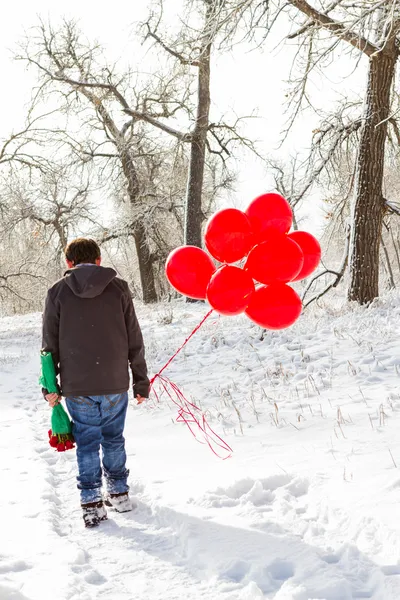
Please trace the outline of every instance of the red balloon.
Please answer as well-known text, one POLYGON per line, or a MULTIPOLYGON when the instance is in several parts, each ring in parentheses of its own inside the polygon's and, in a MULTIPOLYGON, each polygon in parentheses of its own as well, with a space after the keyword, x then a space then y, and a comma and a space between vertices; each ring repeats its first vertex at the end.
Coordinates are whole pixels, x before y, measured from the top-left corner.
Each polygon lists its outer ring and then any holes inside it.
POLYGON ((204 236, 206 248, 214 258, 221 262, 232 263, 240 260, 248 254, 254 244, 253 241, 253 235, 250 221, 245 213, 235 208, 227 208, 216 212, 209 220, 206 227, 204 236))
POLYGON ((215 272, 211 279, 207 289, 207 300, 214 309, 221 314, 226 315, 236 315, 242 313, 246 308, 255 289, 254 282, 246 271, 240 268, 233 266, 224 265, 215 272))
POLYGON ((297 281, 305 278, 313 272, 317 267, 321 258, 321 247, 317 239, 308 232, 300 231, 294 231, 287 236, 297 243, 303 251, 304 257, 304 261, 303 266, 299 273, 292 281, 297 281))
POLYGON ((295 291, 289 286, 281 283, 261 287, 252 294, 249 304, 245 312, 248 317, 254 322, 262 327, 273 330, 282 329, 290 326, 297 320, 301 313, 302 307, 301 299, 295 291))
POLYGON ((292 210, 288 202, 280 194, 274 193, 268 193, 260 196, 253 200, 247 208, 246 213, 249 218, 252 227, 258 242, 266 240, 271 233, 276 231, 282 233, 287 233, 290 229, 293 217, 292 210))
POLYGON ((166 262, 165 269, 167 278, 170 283, 177 291, 186 296, 196 299, 205 299, 207 287, 212 275, 216 269, 214 264, 211 259, 205 251, 195 246, 181 246, 172 251, 169 255, 166 262))
POLYGON ((288 282, 298 275, 303 266, 304 258, 303 253, 299 245, 286 235, 281 234, 277 234, 269 240, 261 243, 253 248, 248 257, 244 267, 255 280, 265 284, 269 284, 277 282, 288 282))

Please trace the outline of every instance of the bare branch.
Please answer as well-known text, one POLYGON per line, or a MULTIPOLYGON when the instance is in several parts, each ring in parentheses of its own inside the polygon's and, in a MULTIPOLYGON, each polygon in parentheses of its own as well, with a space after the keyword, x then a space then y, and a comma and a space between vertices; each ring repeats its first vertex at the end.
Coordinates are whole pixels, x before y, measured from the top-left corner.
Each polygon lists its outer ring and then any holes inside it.
POLYGON ((192 142, 192 133, 181 132, 161 122, 149 115, 132 109, 128 108, 123 111, 127 114, 133 117, 134 119, 144 121, 178 139, 182 142, 192 142))
POLYGON ((397 122, 394 118, 391 118, 387 121, 392 125, 398 144, 399 147, 400 145, 400 131, 399 126, 397 122))
POLYGON ((149 37, 153 38, 164 50, 172 56, 178 59, 179 62, 184 65, 199 67, 201 63, 197 60, 191 60, 185 57, 180 53, 174 50, 165 43, 156 33, 156 32, 151 30, 149 22, 144 25, 146 25, 147 29, 147 33, 146 38, 149 37))
MULTIPOLYGON (((306 22, 298 31, 288 35, 287 39, 291 40, 296 38, 299 37, 305 33, 312 27, 317 23, 313 20, 306 22)), ((327 14, 336 8, 343 0, 335 0, 329 5, 328 5, 325 11, 325 14, 327 14)))
POLYGON ((400 205, 398 205, 385 199, 384 200, 384 204, 388 212, 400 216, 400 205))
POLYGON ((320 12, 309 4, 306 0, 289 0, 291 4, 309 17, 316 23, 333 33, 340 39, 347 42, 357 49, 360 50, 369 56, 376 54, 380 49, 374 44, 362 36, 350 30, 342 23, 328 16, 327 14, 320 12))
POLYGON ((337 271, 326 269, 322 272, 312 278, 305 290, 302 297, 303 304, 305 308, 315 301, 319 299, 329 291, 333 288, 337 287, 343 277, 347 267, 349 255, 350 241, 350 228, 348 228, 346 242, 340 267, 337 271), (318 293, 305 303, 304 302, 306 295, 316 280, 322 276, 327 274, 334 274, 335 278, 320 292, 318 293))

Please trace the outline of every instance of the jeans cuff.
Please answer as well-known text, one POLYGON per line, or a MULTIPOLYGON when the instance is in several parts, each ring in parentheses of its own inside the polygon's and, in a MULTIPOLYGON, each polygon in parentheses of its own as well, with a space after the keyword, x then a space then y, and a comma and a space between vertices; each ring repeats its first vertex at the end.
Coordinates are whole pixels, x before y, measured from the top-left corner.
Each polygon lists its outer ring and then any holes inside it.
POLYGON ((85 504, 100 501, 102 500, 102 495, 101 488, 97 488, 93 489, 81 489, 80 493, 81 503, 81 504, 85 504))
POLYGON ((129 470, 126 469, 121 473, 117 475, 109 473, 104 468, 104 473, 108 492, 112 494, 117 493, 124 493, 129 491, 129 486, 127 481, 129 474, 129 470))

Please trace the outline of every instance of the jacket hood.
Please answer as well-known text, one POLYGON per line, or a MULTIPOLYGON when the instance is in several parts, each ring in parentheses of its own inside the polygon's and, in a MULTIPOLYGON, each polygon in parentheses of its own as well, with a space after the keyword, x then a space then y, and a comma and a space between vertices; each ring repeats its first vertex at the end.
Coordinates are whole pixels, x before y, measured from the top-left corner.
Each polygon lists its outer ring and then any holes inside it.
POLYGON ((115 269, 89 264, 91 265, 78 266, 72 269, 67 270, 65 274, 66 283, 75 295, 82 298, 93 298, 99 296, 105 289, 108 285, 117 275, 115 269))

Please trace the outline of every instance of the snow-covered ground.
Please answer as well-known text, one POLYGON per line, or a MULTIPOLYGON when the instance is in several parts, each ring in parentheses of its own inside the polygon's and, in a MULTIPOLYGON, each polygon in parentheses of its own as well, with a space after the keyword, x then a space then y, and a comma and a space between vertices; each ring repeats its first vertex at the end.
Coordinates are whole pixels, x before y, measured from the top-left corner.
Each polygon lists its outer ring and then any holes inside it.
MULTIPOLYGON (((176 423, 176 410, 163 396, 160 403, 130 408, 126 433, 132 492, 138 505, 135 512, 123 515, 109 513, 109 521, 94 530, 84 530, 75 483, 76 468, 74 452, 56 453, 47 444, 50 412, 42 399, 37 384, 40 342, 40 315, 0 319, 0 600, 171 600, 175 599, 240 600, 348 600, 353 599, 400 600, 400 297, 394 293, 370 308, 312 308, 289 330, 266 334, 262 341, 259 330, 244 317, 230 318, 211 316, 165 373, 195 402, 201 405, 214 429, 233 447, 233 457, 224 461, 215 457, 207 446, 196 442, 184 424, 176 423)), ((151 374, 161 367, 205 314, 207 307, 180 303, 138 309, 146 343, 151 374)))

